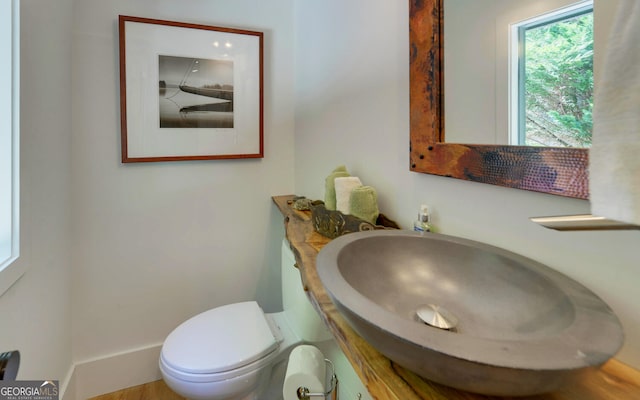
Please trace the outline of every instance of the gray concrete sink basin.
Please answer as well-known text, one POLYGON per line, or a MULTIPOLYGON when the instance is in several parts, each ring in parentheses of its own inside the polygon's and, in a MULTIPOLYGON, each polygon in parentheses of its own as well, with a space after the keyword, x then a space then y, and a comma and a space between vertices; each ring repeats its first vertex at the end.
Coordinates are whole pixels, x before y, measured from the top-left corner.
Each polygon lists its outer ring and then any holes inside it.
POLYGON ((623 342, 623 333, 619 321, 610 308, 590 290, 564 275, 535 261, 487 244, 439 234, 421 235, 411 231, 378 230, 348 234, 331 241, 318 253, 317 266, 320 279, 338 309, 355 331, 385 356, 426 379, 466 391, 499 396, 525 396, 553 391, 580 378, 589 368, 596 368, 615 355, 623 342))

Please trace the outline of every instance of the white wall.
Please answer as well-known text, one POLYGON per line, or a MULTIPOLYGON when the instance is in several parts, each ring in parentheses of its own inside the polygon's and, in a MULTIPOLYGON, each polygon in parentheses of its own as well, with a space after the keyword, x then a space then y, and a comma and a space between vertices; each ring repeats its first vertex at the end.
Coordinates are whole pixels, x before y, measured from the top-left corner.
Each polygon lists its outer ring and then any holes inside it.
POLYGON ((408 172, 408 7, 406 3, 377 0, 365 2, 272 0, 267 3, 256 0, 140 0, 136 1, 60 0, 53 2, 22 0, 22 151, 23 239, 29 271, 0 298, 0 351, 17 348, 23 353, 19 379, 65 379, 73 361, 81 362, 160 343, 168 332, 190 315, 216 305, 246 299, 258 299, 268 312, 279 308, 279 281, 271 266, 277 266, 283 219, 270 200, 271 195, 294 192, 312 197, 323 198, 324 177, 337 165, 344 163, 366 183, 378 187, 381 210, 409 228, 421 202, 429 202, 435 211, 434 222, 443 232, 481 240, 531 256, 571 276, 597 292, 616 310, 626 328, 627 342, 619 358, 640 369, 640 316, 636 313, 639 255, 632 250, 640 237, 639 232, 563 233, 545 230, 528 222, 528 216, 588 212, 587 202, 408 172), (118 13, 265 31, 265 159, 124 165, 119 162, 119 116, 117 22, 118 13))
POLYGON ((262 1, 258 0, 151 0, 127 1, 79 0, 74 2, 73 37, 73 130, 71 156, 72 163, 73 307, 73 358, 81 362, 160 343, 173 328, 191 316, 214 306, 256 298, 267 312, 280 309, 279 248, 283 232, 281 216, 271 201, 270 196, 293 192, 293 0, 262 1), (119 14, 262 31, 265 35, 265 158, 261 160, 235 160, 131 164, 123 165, 120 161, 118 42, 117 23, 119 14))
POLYGON ((529 216, 589 213, 589 202, 409 172, 409 92, 408 3, 383 0, 345 2, 338 0, 320 2, 296 2, 296 103, 295 184, 297 194, 323 199, 324 179, 335 166, 344 164, 365 183, 377 187, 381 211, 409 229, 423 201, 434 209, 433 223, 444 233, 479 240, 508 249, 540 261, 579 281, 600 295, 615 311, 621 319, 626 332, 626 342, 618 358, 640 369, 640 315, 637 311, 640 295, 637 287, 640 280, 640 254, 637 250, 640 232, 558 232, 544 229, 528 221, 529 216))
POLYGON ((71 366, 70 262, 69 206, 70 192, 71 66, 71 0, 51 2, 21 0, 21 191, 22 255, 17 263, 26 263, 28 270, 7 292, 0 296, 0 352, 17 349, 21 351, 21 362, 18 379, 29 380, 59 380, 63 385, 71 366))

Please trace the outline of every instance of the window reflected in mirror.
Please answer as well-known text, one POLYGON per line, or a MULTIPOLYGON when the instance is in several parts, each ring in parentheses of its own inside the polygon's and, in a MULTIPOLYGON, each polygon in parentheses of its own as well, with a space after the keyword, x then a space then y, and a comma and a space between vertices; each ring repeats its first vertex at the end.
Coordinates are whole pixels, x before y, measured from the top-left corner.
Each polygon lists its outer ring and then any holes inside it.
POLYGON ((512 25, 510 42, 514 44, 510 55, 512 100, 510 106, 510 144, 516 145, 562 147, 590 147, 593 123, 592 118, 594 84, 593 79, 593 4, 587 3, 546 13, 512 25))
POLYGON ((443 136, 447 143, 514 145, 579 148, 589 148, 591 140, 594 76, 593 72, 594 54, 593 0, 443 0, 443 19, 444 113, 443 136))

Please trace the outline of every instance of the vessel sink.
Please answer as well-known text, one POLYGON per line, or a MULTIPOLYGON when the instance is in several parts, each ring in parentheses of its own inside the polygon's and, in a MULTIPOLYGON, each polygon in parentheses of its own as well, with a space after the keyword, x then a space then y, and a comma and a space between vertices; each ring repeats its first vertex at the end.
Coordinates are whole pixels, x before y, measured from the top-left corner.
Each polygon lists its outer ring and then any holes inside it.
POLYGON ((568 277, 536 261, 487 244, 446 235, 394 230, 375 230, 348 234, 330 241, 318 254, 317 269, 320 279, 338 310, 357 333, 381 353, 396 363, 428 380, 466 391, 498 396, 526 396, 554 391, 582 376, 587 370, 598 367, 615 355, 624 341, 620 322, 607 304, 591 291, 568 277))

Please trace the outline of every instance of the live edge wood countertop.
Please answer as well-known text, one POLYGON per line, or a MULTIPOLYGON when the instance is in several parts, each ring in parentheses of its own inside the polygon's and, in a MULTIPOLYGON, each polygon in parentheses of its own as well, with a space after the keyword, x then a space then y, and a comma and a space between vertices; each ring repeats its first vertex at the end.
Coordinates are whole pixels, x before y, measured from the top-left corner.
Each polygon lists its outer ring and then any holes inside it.
MULTIPOLYGON (((331 240, 314 231, 311 221, 310 212, 294 210, 288 202, 294 195, 274 196, 273 200, 284 216, 286 236, 295 255, 298 266, 301 272, 303 284, 308 291, 313 305, 330 330, 356 372, 374 399, 385 400, 389 399, 406 400, 426 399, 433 400, 471 400, 506 399, 496 397, 479 395, 452 389, 423 379, 393 362, 378 352, 356 333, 351 328, 335 307, 324 288, 316 271, 316 255, 331 240)), ((580 384, 549 394, 516 399, 537 400, 640 400, 640 372, 613 359, 606 363, 601 369, 590 372, 580 384)))

